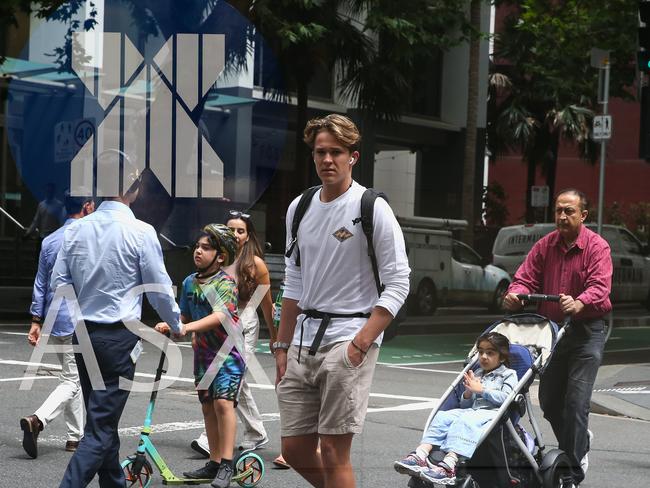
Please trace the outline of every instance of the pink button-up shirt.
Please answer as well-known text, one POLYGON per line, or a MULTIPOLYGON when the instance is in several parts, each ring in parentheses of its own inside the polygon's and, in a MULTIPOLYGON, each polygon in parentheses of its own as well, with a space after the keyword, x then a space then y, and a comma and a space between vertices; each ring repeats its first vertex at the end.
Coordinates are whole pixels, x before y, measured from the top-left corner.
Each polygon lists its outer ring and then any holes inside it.
MULTIPOLYGON (((609 297, 611 291, 612 273, 613 269, 609 244, 600 236, 583 225, 574 245, 568 250, 557 229, 541 239, 535 244, 516 273, 508 292, 517 293, 566 294, 582 302, 585 306, 583 310, 573 318, 583 320, 601 317, 610 311, 612 307, 609 297)), ((558 322, 564 318, 558 303, 542 302, 538 307, 538 313, 558 322)))

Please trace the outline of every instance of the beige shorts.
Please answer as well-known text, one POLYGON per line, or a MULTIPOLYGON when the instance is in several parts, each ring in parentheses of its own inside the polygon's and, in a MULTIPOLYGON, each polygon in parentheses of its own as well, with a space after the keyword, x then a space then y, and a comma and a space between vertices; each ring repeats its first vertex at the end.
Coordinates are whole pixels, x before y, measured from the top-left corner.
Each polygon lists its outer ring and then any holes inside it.
POLYGON ((356 367, 351 364, 347 354, 347 350, 350 340, 328 345, 320 349, 315 356, 309 356, 307 347, 303 347, 298 364, 298 346, 291 346, 288 352, 286 373, 276 388, 281 418, 281 436, 286 437, 317 433, 334 435, 336 434, 361 433, 366 414, 371 383, 379 351, 378 345, 373 344, 360 365, 356 367))

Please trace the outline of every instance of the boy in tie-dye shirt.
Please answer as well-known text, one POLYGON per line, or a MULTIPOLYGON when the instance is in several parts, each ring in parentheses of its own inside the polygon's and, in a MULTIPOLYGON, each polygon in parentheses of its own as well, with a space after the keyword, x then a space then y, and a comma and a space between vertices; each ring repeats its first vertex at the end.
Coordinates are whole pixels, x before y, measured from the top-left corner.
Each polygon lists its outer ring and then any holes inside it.
MULTIPOLYGON (((195 383, 198 387, 207 372, 214 377, 206 389, 196 389, 201 404, 210 451, 210 461, 204 466, 196 470, 183 473, 186 478, 199 479, 213 479, 212 487, 223 488, 229 486, 233 471, 232 461, 236 430, 235 410, 240 386, 245 370, 243 351, 236 348, 235 344, 243 344, 243 335, 237 313, 237 290, 235 280, 221 269, 233 262, 237 251, 236 237, 227 227, 220 224, 210 224, 204 227, 195 246, 194 261, 197 271, 186 278, 183 283, 180 304, 182 327, 181 336, 191 332, 194 352, 194 369, 195 383), (218 357, 219 351, 228 341, 228 345, 218 357), (216 365, 222 363, 218 369, 211 366, 214 361, 216 365)), ((165 324, 158 324, 157 329, 165 332, 165 324)))

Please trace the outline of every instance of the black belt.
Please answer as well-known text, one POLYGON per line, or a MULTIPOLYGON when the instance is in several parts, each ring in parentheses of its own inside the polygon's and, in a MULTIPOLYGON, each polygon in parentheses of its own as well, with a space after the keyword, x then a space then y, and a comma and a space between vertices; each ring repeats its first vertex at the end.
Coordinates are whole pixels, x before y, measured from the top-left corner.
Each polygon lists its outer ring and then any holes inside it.
POLYGON ((121 321, 112 323, 101 323, 90 321, 85 321, 86 327, 92 329, 117 329, 126 328, 125 324, 121 321))
POLYGON ((364 313, 360 312, 348 314, 330 313, 311 309, 303 311, 304 317, 301 322, 300 343, 298 354, 298 363, 300 359, 303 339, 304 325, 305 318, 321 319, 320 325, 309 349, 309 355, 314 356, 316 353, 328 326, 332 318, 369 318, 371 313, 364 313))

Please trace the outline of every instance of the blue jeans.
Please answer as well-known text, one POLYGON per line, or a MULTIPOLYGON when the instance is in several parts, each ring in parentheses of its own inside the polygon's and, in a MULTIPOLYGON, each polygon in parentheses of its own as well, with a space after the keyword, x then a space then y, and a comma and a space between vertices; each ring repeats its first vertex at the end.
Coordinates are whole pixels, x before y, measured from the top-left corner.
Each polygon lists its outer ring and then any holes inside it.
POLYGON ((580 467, 580 462, 588 450, 588 419, 591 397, 597 373, 602 360, 605 341, 605 323, 603 319, 593 319, 585 321, 572 323, 567 333, 558 344, 545 371, 541 378, 539 392, 540 404, 546 419, 550 422, 560 448, 568 455, 572 468, 572 473, 575 483, 581 483, 585 476, 580 467))
MULTIPOLYGON (((78 488, 87 486, 97 473, 100 488, 124 488, 125 480, 120 464, 118 425, 130 391, 119 389, 119 378, 124 377, 132 381, 135 371, 135 365, 130 358, 130 354, 139 338, 123 326, 107 325, 87 325, 88 332, 105 386, 105 390, 93 390, 87 368, 82 354, 75 354, 87 414, 83 437, 65 472, 60 488, 78 488)), ((73 338, 73 344, 78 344, 76 334, 73 338)))
POLYGON ((470 408, 464 409, 457 408, 445 411, 438 411, 424 433, 421 443, 435 445, 445 452, 452 452, 469 458, 473 455, 481 436, 488 425, 496 416, 498 410, 490 409, 480 409, 474 410, 470 408))

